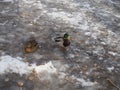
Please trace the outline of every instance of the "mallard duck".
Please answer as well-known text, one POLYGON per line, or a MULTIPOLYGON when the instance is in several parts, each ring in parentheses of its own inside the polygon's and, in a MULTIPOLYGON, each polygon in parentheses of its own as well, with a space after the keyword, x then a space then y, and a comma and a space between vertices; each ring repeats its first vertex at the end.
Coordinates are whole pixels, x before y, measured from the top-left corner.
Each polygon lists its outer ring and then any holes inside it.
POLYGON ((32 40, 27 41, 24 46, 24 51, 27 53, 31 53, 35 51, 39 48, 39 46, 36 40, 34 39, 30 39, 32 40))
POLYGON ((63 46, 66 47, 70 45, 70 40, 71 42, 70 36, 66 33, 65 32, 63 39, 63 46))
POLYGON ((69 46, 71 42, 71 38, 70 38, 69 34, 65 33, 63 37, 59 37, 55 38, 55 42, 61 42, 62 41, 63 43, 64 48, 65 47, 69 46), (62 39, 63 40, 61 40, 61 39, 62 39))

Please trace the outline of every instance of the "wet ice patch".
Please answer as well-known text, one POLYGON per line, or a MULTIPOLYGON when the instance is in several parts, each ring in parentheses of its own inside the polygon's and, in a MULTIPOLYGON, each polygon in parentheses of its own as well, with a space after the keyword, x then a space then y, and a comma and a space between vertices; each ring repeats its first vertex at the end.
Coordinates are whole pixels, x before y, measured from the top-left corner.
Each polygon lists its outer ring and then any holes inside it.
POLYGON ((75 55, 73 54, 69 54, 69 58, 75 58, 75 55))
POLYGON ((92 86, 97 84, 97 82, 90 82, 88 79, 87 81, 82 78, 78 78, 74 76, 72 76, 72 79, 76 80, 78 82, 75 84, 80 84, 84 87, 85 86, 92 86))
POLYGON ((73 8, 74 8, 80 4, 74 2, 74 0, 43 0, 46 2, 50 3, 63 4, 64 5, 65 3, 66 7, 73 8))
POLYGON ((110 67, 107 68, 109 72, 113 72, 111 71, 114 70, 114 66, 110 67))
POLYGON ((9 2, 13 3, 15 1, 11 0, 3 0, 3 2, 9 2))
POLYGON ((115 52, 109 51, 108 53, 114 56, 118 54, 115 52))
POLYGON ((120 4, 119 1, 115 0, 107 0, 111 3, 120 5, 118 4, 120 4))
POLYGON ((29 4, 33 3, 37 0, 22 0, 22 2, 29 4))
MULTIPOLYGON (((77 8, 78 5, 79 7, 79 3, 77 3, 73 0, 57 0, 53 1, 51 0, 47 0, 43 1, 45 2, 45 5, 42 1, 33 0, 29 1, 31 0, 21 0, 20 6, 21 4, 20 8, 22 11, 25 7, 25 9, 27 8, 31 8, 32 11, 33 8, 38 10, 36 14, 39 14, 36 16, 40 17, 42 15, 46 16, 46 14, 49 18, 50 19, 54 21, 63 22, 61 23, 69 24, 71 24, 69 25, 73 27, 73 26, 78 28, 85 29, 85 30, 89 28, 87 24, 84 19, 85 19, 85 14, 84 10, 73 12, 69 12, 69 10, 67 10, 67 8, 73 10, 71 9, 77 8), (62 7, 62 4, 64 8, 65 7, 68 12, 64 11, 62 7), (52 4, 53 4, 53 7, 51 7, 50 8, 49 3, 52 4), (56 6, 56 5, 60 6, 58 9, 56 6), (46 3, 48 3, 48 7, 46 4, 46 3), (54 5, 55 4, 55 7, 54 5)), ((35 17, 33 21, 37 18, 35 17)))
POLYGON ((64 22, 65 23, 67 23, 73 25, 79 25, 78 22, 82 20, 82 16, 80 14, 76 13, 77 14, 72 14, 65 12, 51 12, 53 13, 48 13, 49 16, 53 19, 60 20, 64 22))

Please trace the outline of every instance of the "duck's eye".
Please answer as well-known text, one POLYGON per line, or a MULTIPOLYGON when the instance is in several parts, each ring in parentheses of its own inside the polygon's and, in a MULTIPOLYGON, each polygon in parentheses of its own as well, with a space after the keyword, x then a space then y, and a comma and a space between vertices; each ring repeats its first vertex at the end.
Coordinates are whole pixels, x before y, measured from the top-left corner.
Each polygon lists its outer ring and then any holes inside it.
POLYGON ((37 46, 38 44, 39 43, 34 43, 34 46, 37 46))

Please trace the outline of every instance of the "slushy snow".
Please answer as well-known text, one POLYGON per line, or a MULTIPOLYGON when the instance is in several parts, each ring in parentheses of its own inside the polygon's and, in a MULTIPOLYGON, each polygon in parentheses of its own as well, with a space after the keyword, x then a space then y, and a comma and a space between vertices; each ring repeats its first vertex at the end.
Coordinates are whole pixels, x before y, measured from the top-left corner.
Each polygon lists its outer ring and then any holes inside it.
MULTIPOLYGON (((36 64, 30 64, 26 62, 24 62, 22 58, 19 57, 15 58, 8 55, 4 55, 6 56, 1 56, 0 59, 0 72, 1 76, 3 74, 16 73, 21 75, 22 76, 24 74, 29 75, 34 69, 36 73, 39 77, 40 72, 41 73, 44 73, 44 76, 42 76, 44 80, 45 79, 52 80, 52 76, 51 76, 52 74, 56 75, 60 75, 58 77, 60 80, 61 78, 64 79, 67 75, 66 73, 58 69, 61 67, 57 68, 56 69, 55 65, 53 65, 52 61, 50 61, 47 63, 46 64, 37 66, 36 64)), ((96 85, 96 83, 88 81, 85 81, 85 80, 81 78, 77 78, 72 76, 69 77, 74 80, 75 80, 75 81, 83 86, 93 86, 95 83, 96 85)), ((63 67, 64 66, 65 66, 64 69, 66 66, 67 65, 61 65, 62 69, 63 67)), ((58 64, 58 62, 57 62, 53 64, 58 64)))

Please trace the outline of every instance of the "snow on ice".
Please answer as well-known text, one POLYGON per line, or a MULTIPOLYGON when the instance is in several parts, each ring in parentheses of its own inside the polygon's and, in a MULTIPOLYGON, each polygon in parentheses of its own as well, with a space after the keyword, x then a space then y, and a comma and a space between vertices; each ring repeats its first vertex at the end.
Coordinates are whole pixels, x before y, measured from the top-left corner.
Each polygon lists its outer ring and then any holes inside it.
MULTIPOLYGON (((68 65, 62 65, 62 67, 61 67, 63 70, 60 69, 60 65, 61 66, 59 62, 54 62, 54 66, 53 63, 50 61, 47 63, 46 64, 37 66, 36 64, 32 64, 30 65, 26 62, 24 62, 22 58, 18 57, 15 58, 8 55, 4 55, 6 56, 1 56, 0 59, 0 74, 3 75, 1 74, 13 73, 20 74, 22 76, 24 74, 29 75, 33 69, 35 70, 38 76, 39 76, 40 73, 44 73, 42 77, 42 79, 45 79, 52 80, 52 74, 60 75, 59 76, 58 75, 59 79, 63 79, 66 78, 67 74, 66 74, 63 72, 67 70, 64 68, 68 68, 68 65), (57 64, 57 68, 55 67, 57 64)), ((77 83, 81 84, 83 86, 92 86, 98 83, 94 82, 86 81, 82 78, 77 78, 74 76, 70 76, 70 78, 77 81, 77 83)))

